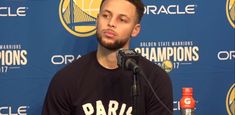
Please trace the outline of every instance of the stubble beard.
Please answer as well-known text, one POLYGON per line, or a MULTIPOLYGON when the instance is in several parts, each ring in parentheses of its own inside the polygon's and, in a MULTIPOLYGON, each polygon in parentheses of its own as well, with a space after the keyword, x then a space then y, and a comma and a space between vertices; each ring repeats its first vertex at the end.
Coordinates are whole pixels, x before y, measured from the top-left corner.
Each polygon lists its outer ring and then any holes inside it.
POLYGON ((124 47, 127 42, 128 42, 128 38, 127 38, 120 40, 115 40, 115 42, 113 43, 105 43, 105 41, 103 41, 101 34, 98 32, 96 32, 97 41, 98 41, 100 45, 107 49, 112 51, 116 51, 124 47))

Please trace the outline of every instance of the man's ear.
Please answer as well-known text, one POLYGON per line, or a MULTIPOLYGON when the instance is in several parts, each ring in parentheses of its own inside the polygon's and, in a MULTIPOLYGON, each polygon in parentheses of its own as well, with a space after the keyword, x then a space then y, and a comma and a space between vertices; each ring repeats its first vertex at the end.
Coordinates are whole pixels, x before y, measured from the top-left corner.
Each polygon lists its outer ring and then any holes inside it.
POLYGON ((135 37, 139 35, 137 34, 139 34, 141 29, 141 25, 140 24, 136 24, 132 31, 131 36, 131 37, 135 37))
POLYGON ((96 25, 99 18, 99 14, 98 12, 96 20, 96 25))

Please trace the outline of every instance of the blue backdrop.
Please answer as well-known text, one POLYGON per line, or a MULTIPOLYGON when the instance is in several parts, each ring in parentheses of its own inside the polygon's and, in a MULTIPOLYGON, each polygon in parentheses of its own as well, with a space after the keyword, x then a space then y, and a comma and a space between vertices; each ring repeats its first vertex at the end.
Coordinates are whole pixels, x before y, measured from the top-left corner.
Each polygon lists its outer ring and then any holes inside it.
MULTIPOLYGON (((235 101, 235 74, 235 44, 235 20, 235 0, 217 0, 213 1, 205 0, 144 0, 145 5, 145 14, 142 23, 142 32, 137 38, 133 38, 131 47, 148 59, 164 68, 169 74, 173 82, 174 98, 174 115, 180 115, 179 102, 181 95, 181 91, 182 87, 192 87, 194 91, 194 97, 197 102, 195 113, 198 115, 230 115, 234 114, 235 101)), ((56 72, 67 64, 87 53, 96 49, 97 43, 95 36, 95 22, 101 0, 5 0, 1 0, 0 3, 0 115, 9 115, 13 114, 20 115, 40 115, 44 99, 50 80, 56 72)))

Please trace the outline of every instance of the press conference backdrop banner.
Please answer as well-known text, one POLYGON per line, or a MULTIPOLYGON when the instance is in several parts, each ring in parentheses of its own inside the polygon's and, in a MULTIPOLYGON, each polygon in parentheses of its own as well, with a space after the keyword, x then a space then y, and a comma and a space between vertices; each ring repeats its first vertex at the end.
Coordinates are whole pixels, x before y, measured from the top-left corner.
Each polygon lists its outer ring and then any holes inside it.
MULTIPOLYGON (((192 87, 194 91, 194 97, 196 101, 195 115, 230 115, 234 114, 235 100, 235 85, 234 81, 235 77, 235 62, 235 0, 214 0, 213 2, 209 0, 144 0, 145 6, 145 14, 142 23, 142 31, 140 35, 132 40, 131 47, 148 59, 154 63, 159 65, 168 72, 173 82, 174 104, 174 115, 180 115, 180 110, 179 101, 181 97, 181 89, 184 87, 192 87)), ((101 0, 1 0, 0 3, 0 115, 40 115, 44 99, 49 83, 53 76, 58 70, 87 53, 96 49, 97 43, 95 35, 96 29, 96 18, 101 0)))

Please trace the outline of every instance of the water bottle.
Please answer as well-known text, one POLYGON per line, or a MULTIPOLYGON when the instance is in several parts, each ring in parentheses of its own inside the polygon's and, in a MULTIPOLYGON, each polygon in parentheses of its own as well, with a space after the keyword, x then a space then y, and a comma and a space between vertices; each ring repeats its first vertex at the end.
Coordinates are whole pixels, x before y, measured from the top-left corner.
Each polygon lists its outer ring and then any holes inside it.
POLYGON ((193 97, 193 89, 191 88, 182 88, 182 97, 180 101, 180 107, 181 115, 194 115, 195 103, 195 101, 193 97))

